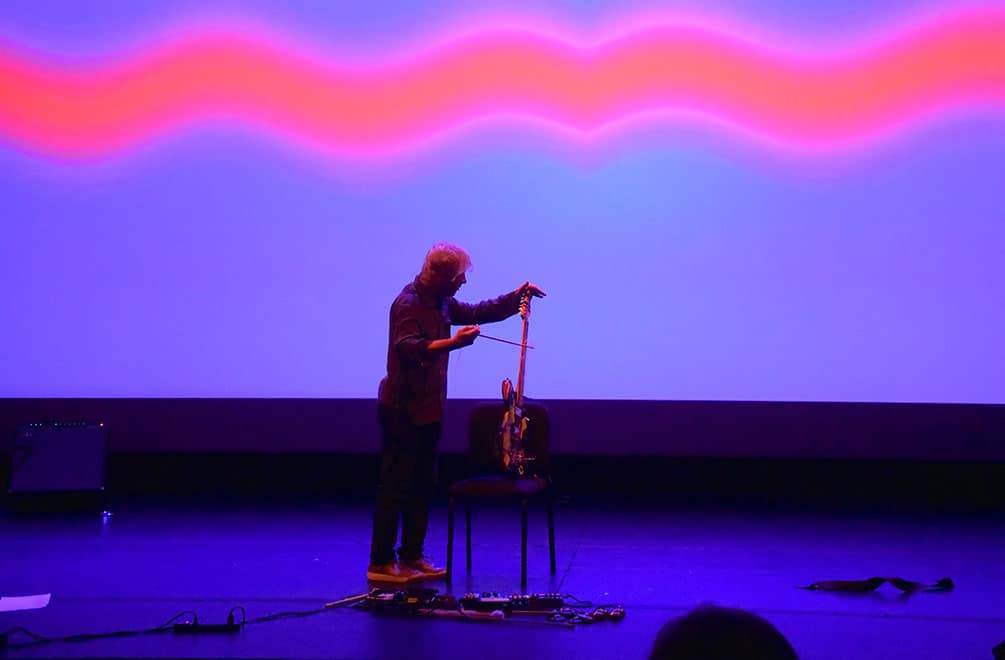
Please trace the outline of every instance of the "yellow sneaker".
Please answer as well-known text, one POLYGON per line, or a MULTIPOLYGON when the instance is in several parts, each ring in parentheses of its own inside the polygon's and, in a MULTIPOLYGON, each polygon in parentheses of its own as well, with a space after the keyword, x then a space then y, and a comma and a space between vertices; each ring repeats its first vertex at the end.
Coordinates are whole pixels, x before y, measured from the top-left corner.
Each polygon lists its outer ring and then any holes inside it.
POLYGON ((437 578, 446 576, 446 569, 435 565, 429 557, 422 556, 412 561, 400 561, 399 563, 402 568, 414 571, 419 574, 419 579, 424 579, 437 578))
POLYGON ((393 583, 404 583, 424 577, 422 572, 399 564, 395 562, 391 562, 381 565, 370 565, 367 570, 367 579, 371 581, 393 583))

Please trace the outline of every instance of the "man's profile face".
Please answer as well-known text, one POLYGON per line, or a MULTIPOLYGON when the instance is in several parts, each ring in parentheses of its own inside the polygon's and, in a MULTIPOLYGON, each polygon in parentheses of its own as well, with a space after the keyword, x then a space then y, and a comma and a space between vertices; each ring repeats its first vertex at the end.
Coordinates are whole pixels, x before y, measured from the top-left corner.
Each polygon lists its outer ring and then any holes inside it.
POLYGON ((445 288, 449 296, 454 296, 461 287, 467 281, 466 277, 466 273, 462 270, 447 281, 445 288))

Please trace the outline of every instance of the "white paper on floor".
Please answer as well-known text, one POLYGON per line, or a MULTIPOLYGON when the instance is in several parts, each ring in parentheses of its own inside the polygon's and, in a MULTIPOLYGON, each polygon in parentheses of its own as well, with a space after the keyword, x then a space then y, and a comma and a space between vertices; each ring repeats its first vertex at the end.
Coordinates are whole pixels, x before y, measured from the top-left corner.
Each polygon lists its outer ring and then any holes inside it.
POLYGON ((25 610, 38 609, 46 607, 49 603, 52 594, 46 594, 15 597, 0 596, 0 612, 7 612, 25 610))

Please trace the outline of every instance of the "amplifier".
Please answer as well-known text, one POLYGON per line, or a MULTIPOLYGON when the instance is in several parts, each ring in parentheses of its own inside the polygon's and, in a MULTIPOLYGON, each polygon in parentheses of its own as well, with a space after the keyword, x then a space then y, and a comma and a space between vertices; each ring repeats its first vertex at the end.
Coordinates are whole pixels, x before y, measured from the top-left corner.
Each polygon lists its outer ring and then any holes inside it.
POLYGON ((14 445, 8 493, 12 499, 22 497, 39 499, 48 496, 94 496, 103 492, 104 488, 107 430, 101 422, 29 422, 18 427, 14 445))

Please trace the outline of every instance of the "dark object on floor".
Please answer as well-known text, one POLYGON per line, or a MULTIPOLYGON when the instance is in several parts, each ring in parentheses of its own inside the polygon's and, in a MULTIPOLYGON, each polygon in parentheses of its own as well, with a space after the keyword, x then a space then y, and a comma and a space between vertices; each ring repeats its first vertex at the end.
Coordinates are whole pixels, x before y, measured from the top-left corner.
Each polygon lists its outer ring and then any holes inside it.
POLYGON ((865 580, 830 580, 818 581, 806 586, 797 588, 809 590, 858 593, 874 591, 887 582, 902 592, 909 593, 920 591, 949 591, 954 589, 955 585, 949 577, 942 578, 931 584, 926 584, 897 577, 873 577, 865 580))

